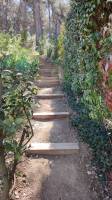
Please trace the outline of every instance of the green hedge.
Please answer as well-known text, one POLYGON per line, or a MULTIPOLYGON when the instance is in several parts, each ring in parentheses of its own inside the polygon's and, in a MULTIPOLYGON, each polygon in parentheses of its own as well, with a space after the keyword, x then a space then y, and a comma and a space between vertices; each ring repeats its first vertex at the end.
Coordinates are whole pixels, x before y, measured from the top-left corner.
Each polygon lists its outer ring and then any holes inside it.
POLYGON ((92 147, 95 160, 96 163, 102 173, 112 171, 112 158, 111 154, 112 146, 111 148, 112 136, 112 129, 104 125, 105 119, 111 119, 112 114, 108 110, 105 104, 101 86, 99 84, 102 79, 102 75, 99 70, 98 64, 101 59, 110 53, 111 48, 112 44, 112 36, 109 32, 106 37, 103 37, 102 30, 103 26, 107 26, 110 13, 112 12, 112 3, 102 0, 82 0, 75 1, 71 0, 71 8, 67 18, 66 23, 64 43, 65 50, 64 51, 64 86, 65 90, 69 93, 70 97, 70 101, 73 106, 77 111, 77 119, 73 118, 73 125, 78 127, 80 136, 92 147))
POLYGON ((4 134, 0 135, 0 141, 3 141, 3 145, 6 152, 13 152, 14 156, 14 162, 19 160, 19 158, 23 152, 25 148, 27 143, 31 138, 33 133, 30 121, 30 119, 32 116, 32 98, 37 90, 33 85, 33 81, 35 77, 38 73, 39 63, 39 54, 35 50, 29 49, 24 48, 21 44, 21 38, 15 36, 13 37, 7 34, 0 33, 0 90, 1 94, 0 117, 0 132, 4 134), (19 136, 16 138, 17 131, 19 136), (1 136, 2 135, 2 139, 1 136))

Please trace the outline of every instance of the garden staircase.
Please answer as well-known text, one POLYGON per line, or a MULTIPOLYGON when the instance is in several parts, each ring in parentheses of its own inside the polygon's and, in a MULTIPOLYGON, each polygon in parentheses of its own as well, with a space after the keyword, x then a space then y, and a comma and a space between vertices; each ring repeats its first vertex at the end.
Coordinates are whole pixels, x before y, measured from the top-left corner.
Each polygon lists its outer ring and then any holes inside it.
POLYGON ((35 96, 35 104, 33 117, 33 121, 34 135, 27 150, 27 154, 32 155, 40 154, 41 155, 65 155, 77 153, 79 150, 79 145, 77 139, 73 137, 73 130, 70 126, 69 120, 70 116, 69 107, 68 109, 66 98, 64 94, 61 89, 61 86, 59 78, 59 72, 57 67, 48 62, 47 62, 43 59, 42 58, 39 72, 40 76, 40 80, 36 81, 35 84, 40 88, 39 92, 37 96, 35 96))

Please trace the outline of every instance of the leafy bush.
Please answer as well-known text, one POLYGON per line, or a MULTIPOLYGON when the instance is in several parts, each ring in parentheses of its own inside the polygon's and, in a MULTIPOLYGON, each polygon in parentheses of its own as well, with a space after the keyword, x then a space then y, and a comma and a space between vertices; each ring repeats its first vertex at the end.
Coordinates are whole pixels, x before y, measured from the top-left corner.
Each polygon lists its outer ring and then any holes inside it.
POLYGON ((9 175, 10 184, 12 184, 14 173, 18 162, 25 149, 27 144, 33 135, 33 131, 30 120, 32 116, 32 95, 38 90, 33 85, 32 81, 38 72, 39 54, 31 49, 26 49, 21 46, 21 38, 17 37, 12 37, 7 34, 0 34, 0 143, 0 148, 4 153, 13 152, 13 164, 11 170, 10 177, 9 175))
POLYGON ((59 62, 63 63, 61 62, 63 62, 64 52, 64 30, 65 32, 64 28, 64 24, 61 28, 60 34, 58 38, 57 49, 57 51, 59 62))
POLYGON ((58 64, 59 63, 63 64, 61 63, 63 63, 64 53, 64 30, 65 32, 64 27, 64 23, 61 27, 61 30, 57 40, 55 39, 51 39, 49 47, 47 50, 47 57, 51 58, 53 61, 54 62, 58 64))
POLYGON ((50 58, 51 58, 52 52, 52 47, 49 47, 47 50, 47 57, 50 58))

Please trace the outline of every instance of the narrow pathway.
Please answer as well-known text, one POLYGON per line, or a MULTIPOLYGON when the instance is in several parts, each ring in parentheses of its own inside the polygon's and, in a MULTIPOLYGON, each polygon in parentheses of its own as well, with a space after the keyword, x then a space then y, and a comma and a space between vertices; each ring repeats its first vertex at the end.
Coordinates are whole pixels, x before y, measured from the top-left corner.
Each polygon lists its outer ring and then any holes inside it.
POLYGON ((35 98, 35 102, 34 113, 32 122, 34 131, 34 136, 30 143, 30 147, 27 152, 29 156, 25 163, 21 163, 20 168, 24 169, 25 177, 27 177, 27 184, 24 185, 24 192, 20 190, 19 196, 21 200, 98 200, 96 193, 90 190, 90 183, 87 175, 85 171, 85 166, 81 163, 82 156, 77 137, 77 132, 70 125, 69 116, 70 118, 70 112, 69 108, 67 104, 67 100, 61 89, 60 81, 59 80, 58 69, 53 65, 43 60, 41 64, 40 71, 40 80, 35 83, 40 87, 40 90, 37 97, 35 98))
POLYGON ((51 64, 46 62, 43 60, 40 67, 40 78, 35 84, 39 85, 40 91, 37 97, 36 95, 37 102, 35 99, 35 104, 33 117, 34 123, 34 128, 35 134, 30 144, 30 148, 28 149, 27 154, 34 155, 32 154, 49 155, 65 155, 69 154, 78 153, 79 147, 78 141, 70 128, 69 120, 70 114, 65 96, 61 89, 61 85, 60 83, 58 70, 55 66, 51 64), (39 126, 39 131, 38 129, 39 126))

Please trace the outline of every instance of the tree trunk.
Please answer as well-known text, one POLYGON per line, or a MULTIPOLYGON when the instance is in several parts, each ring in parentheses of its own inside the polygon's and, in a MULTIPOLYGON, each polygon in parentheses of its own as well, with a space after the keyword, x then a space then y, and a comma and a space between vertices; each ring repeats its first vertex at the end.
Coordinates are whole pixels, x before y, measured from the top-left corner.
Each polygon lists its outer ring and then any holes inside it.
MULTIPOLYGON (((9 187, 8 174, 7 169, 5 163, 5 154, 3 145, 4 135, 2 129, 0 129, 0 200, 8 200, 9 194, 9 187)), ((1 108, 2 100, 2 84, 1 75, 0 77, 0 106, 1 108)), ((0 118, 2 114, 2 113, 0 110, 0 118)))
POLYGON ((21 13, 21 2, 20 2, 17 13, 16 17, 15 18, 14 25, 13 29, 14 28, 16 34, 19 34, 20 32, 20 27, 21 21, 20 23, 21 13))
POLYGON ((2 30, 5 32, 9 31, 8 30, 8 22, 7 18, 8 12, 8 0, 4 0, 3 2, 2 0, 2 8, 3 12, 2 19, 2 30))
POLYGON ((51 4, 52 14, 52 26, 54 39, 58 38, 57 37, 57 16, 55 11, 55 7, 53 3, 51 4))
POLYGON ((33 7, 34 19, 35 25, 36 39, 36 45, 38 48, 39 44, 39 41, 42 34, 42 24, 40 10, 40 0, 33 0, 33 7))
POLYGON ((5 160, 4 149, 2 145, 3 141, 1 139, 1 132, 0 134, 0 138, 1 142, 0 143, 1 143, 0 148, 0 199, 3 200, 8 200, 9 198, 9 185, 8 176, 7 169, 5 164, 5 160))
POLYGON ((3 4, 1 0, 0 3, 0 31, 2 31, 2 21, 3 9, 3 4))
POLYGON ((58 36, 58 20, 56 16, 55 23, 55 32, 54 33, 55 39, 57 42, 58 36))
POLYGON ((23 45, 25 45, 25 43, 27 39, 27 4, 26 0, 21 0, 20 3, 20 15, 18 17, 20 18, 21 32, 21 36, 23 45))
POLYGON ((47 4, 48 10, 49 22, 49 40, 51 37, 51 6, 48 0, 47 2, 48 6, 47 4))

